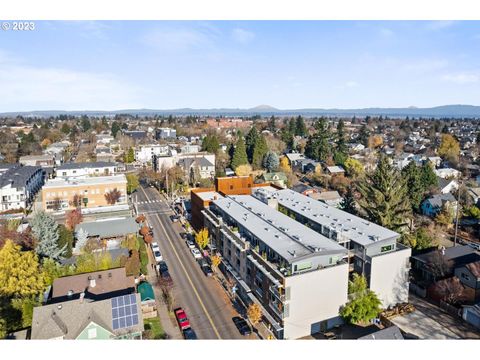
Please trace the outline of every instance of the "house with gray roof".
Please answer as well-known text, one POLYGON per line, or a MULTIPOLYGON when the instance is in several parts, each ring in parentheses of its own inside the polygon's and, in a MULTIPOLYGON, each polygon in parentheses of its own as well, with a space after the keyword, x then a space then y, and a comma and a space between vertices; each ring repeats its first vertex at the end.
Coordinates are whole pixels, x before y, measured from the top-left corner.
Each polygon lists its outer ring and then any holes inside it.
POLYGON ((202 157, 183 157, 179 159, 177 164, 183 169, 187 177, 191 178, 195 178, 195 173, 202 179, 213 178, 215 174, 215 164, 208 159, 204 156, 202 157))
POLYGON ((80 339, 91 340, 98 339, 102 340, 117 339, 141 339, 144 328, 142 315, 140 294, 129 294, 98 301, 91 301, 83 297, 58 303, 35 307, 33 313, 31 339, 36 340, 63 339, 67 340, 80 339))
POLYGON ((430 197, 423 201, 421 205, 421 209, 423 214, 427 216, 434 217, 440 213, 444 209, 448 209, 453 215, 456 211, 457 201, 454 196, 450 192, 445 194, 437 194, 430 197))

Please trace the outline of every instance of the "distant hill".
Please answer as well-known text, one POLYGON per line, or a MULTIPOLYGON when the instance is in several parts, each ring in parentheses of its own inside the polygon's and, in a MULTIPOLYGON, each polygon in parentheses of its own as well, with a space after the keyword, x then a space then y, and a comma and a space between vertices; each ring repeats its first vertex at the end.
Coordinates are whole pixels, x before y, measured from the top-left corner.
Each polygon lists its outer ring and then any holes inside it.
POLYGON ((408 107, 404 108, 372 108, 350 109, 318 109, 314 108, 281 110, 268 105, 260 105, 253 108, 247 109, 215 108, 211 109, 194 109, 190 108, 172 109, 130 109, 110 111, 91 111, 87 110, 81 111, 45 110, 47 111, 28 111, 8 112, 0 113, 0 116, 14 116, 21 115, 27 117, 33 116, 40 117, 44 117, 57 116, 63 114, 67 114, 77 116, 83 115, 98 116, 110 116, 119 114, 140 115, 146 116, 149 115, 190 115, 217 116, 221 115, 228 116, 248 116, 259 115, 268 116, 272 115, 285 116, 293 116, 297 115, 312 116, 366 116, 413 117, 432 117, 439 118, 443 117, 462 118, 480 118, 480 106, 466 105, 449 105, 427 108, 408 107))

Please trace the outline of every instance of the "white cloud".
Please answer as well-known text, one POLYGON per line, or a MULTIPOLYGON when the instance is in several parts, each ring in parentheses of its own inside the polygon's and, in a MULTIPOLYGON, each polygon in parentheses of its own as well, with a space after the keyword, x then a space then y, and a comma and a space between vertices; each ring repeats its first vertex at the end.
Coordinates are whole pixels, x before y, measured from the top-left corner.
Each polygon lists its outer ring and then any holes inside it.
POLYGON ((4 86, 0 87, 0 111, 40 110, 44 109, 75 110, 83 110, 87 109, 98 110, 106 110, 121 109, 140 106, 139 99, 142 90, 126 83, 114 75, 88 72, 81 72, 68 69, 59 68, 37 67, 18 62, 4 56, 0 58, 0 83, 4 86))
POLYGON ((349 80, 342 84, 334 86, 335 89, 339 89, 342 90, 358 88, 360 85, 357 81, 349 80))
POLYGON ((458 73, 446 74, 442 76, 442 80, 455 83, 458 84, 467 84, 476 83, 480 81, 480 75, 477 73, 460 72, 462 73, 458 73))
POLYGON ((420 72, 432 71, 446 68, 449 64, 446 59, 416 59, 418 60, 408 61, 403 65, 403 69, 409 71, 422 71, 420 72))
POLYGON ((455 25, 456 21, 450 20, 444 20, 440 21, 431 21, 427 22, 426 28, 429 30, 435 31, 445 29, 455 25))
POLYGON ((385 28, 380 28, 380 35, 383 37, 388 38, 394 35, 394 33, 391 29, 385 28))
POLYGON ((163 51, 184 51, 193 48, 199 48, 212 47, 214 42, 218 35, 218 31, 210 26, 204 26, 194 27, 182 26, 168 27, 164 27, 156 28, 146 34, 141 40, 145 44, 163 51))
POLYGON ((245 30, 240 28, 237 28, 232 31, 232 36, 235 41, 242 44, 246 44, 250 42, 254 39, 255 35, 253 32, 245 30))

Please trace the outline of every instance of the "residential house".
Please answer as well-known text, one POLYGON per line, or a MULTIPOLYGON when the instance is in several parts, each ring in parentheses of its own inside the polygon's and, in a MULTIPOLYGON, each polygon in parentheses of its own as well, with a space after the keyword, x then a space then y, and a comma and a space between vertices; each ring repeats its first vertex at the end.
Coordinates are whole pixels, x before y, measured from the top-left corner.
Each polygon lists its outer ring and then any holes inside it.
POLYGON ((463 306, 462 311, 462 318, 467 322, 476 328, 480 330, 480 302, 479 304, 473 305, 467 305, 463 306))
POLYGON ((474 188, 469 188, 467 191, 467 193, 471 198, 474 204, 479 205, 480 195, 480 187, 476 187, 474 188))
POLYGON ((283 188, 287 188, 287 183, 288 179, 285 173, 281 172, 271 172, 269 173, 264 173, 260 176, 259 181, 263 183, 270 183, 278 187, 283 188))
POLYGON ((447 209, 454 214, 456 210, 457 202, 454 196, 450 192, 445 194, 437 194, 430 197, 423 201, 421 205, 421 209, 423 214, 430 217, 434 217, 440 213, 443 209, 447 209))
POLYGON ((78 299, 36 307, 33 310, 31 337, 32 340, 49 339, 92 339, 106 340, 113 339, 141 339, 144 328, 140 294, 129 294, 98 301, 90 301, 82 296, 78 299))
POLYGON ((454 275, 459 278, 465 289, 464 292, 464 296, 465 300, 474 303, 480 302, 480 260, 472 262, 456 267, 454 271, 454 275))
POLYGON ((298 182, 298 183, 291 187, 291 189, 297 192, 307 196, 311 196, 313 194, 318 192, 317 189, 316 189, 311 186, 301 182, 298 182))
POLYGON ((131 138, 135 141, 139 141, 142 140, 147 139, 148 135, 147 131, 131 130, 123 130, 123 134, 131 138))
POLYGON ((404 338, 400 330, 397 326, 394 325, 377 331, 368 335, 363 336, 357 339, 360 340, 403 340, 404 338))
POLYGON ((445 179, 448 178, 459 178, 459 177, 461 174, 461 172, 455 169, 451 168, 444 168, 440 169, 435 169, 434 171, 437 176, 445 179))
POLYGON ((326 169, 327 173, 332 176, 344 176, 345 172, 345 169, 341 166, 327 166, 326 169))
POLYGON ((51 287, 47 303, 50 304, 80 299, 81 298, 87 301, 98 301, 135 293, 135 279, 132 275, 127 277, 125 267, 110 269, 62 277, 55 279, 51 287))
POLYGON ((321 191, 323 192, 319 192, 307 195, 313 199, 324 202, 325 203, 330 206, 336 207, 340 207, 339 206, 343 199, 338 192, 339 191, 321 191))
POLYGON ((457 190, 458 190, 459 186, 458 181, 454 178, 442 178, 437 176, 439 188, 441 193, 444 194, 451 193, 457 190))
POLYGON ((51 167, 55 166, 55 157, 52 155, 47 154, 43 155, 31 155, 23 156, 19 158, 19 162, 21 165, 28 166, 32 166, 51 167))

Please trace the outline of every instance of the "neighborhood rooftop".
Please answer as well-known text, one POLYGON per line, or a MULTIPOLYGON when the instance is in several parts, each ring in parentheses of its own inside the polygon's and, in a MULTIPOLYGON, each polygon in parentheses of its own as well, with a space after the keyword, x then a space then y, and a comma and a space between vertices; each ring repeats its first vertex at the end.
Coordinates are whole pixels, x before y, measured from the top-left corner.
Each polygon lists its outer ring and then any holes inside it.
POLYGON ((57 171, 60 170, 75 169, 92 168, 109 167, 116 166, 116 163, 110 162, 86 162, 76 163, 70 162, 72 163, 67 163, 63 164, 57 168, 57 171))
POLYGON ((61 187, 61 188, 71 186, 83 186, 103 184, 117 184, 121 182, 127 183, 125 175, 121 174, 122 175, 100 176, 82 178, 68 179, 58 178, 50 180, 42 187, 46 189, 61 187))
POLYGON ((363 246, 367 246, 376 241, 380 241, 399 237, 398 233, 351 214, 319 201, 315 200, 289 189, 275 191, 272 195, 278 199, 279 204, 300 214, 311 221, 334 230, 355 242, 363 246))
POLYGON ((269 206, 249 195, 239 195, 237 196, 229 196, 225 198, 214 201, 214 204, 221 209, 255 236, 262 240, 265 244, 275 251, 287 261, 297 260, 303 257, 308 257, 317 253, 327 254, 341 254, 346 253, 346 249, 318 233, 310 229, 287 216, 273 209, 269 206))
POLYGON ((35 173, 42 168, 38 166, 12 166, 5 171, 0 174, 0 187, 6 186, 10 184, 13 188, 19 188, 24 186, 27 182, 35 173))
POLYGON ((81 229, 87 232, 88 236, 98 236, 101 238, 108 238, 120 236, 127 234, 135 233, 139 230, 139 226, 136 222, 134 218, 130 217, 126 218, 111 218, 88 222, 84 222, 76 226, 75 231, 77 232, 81 229))

